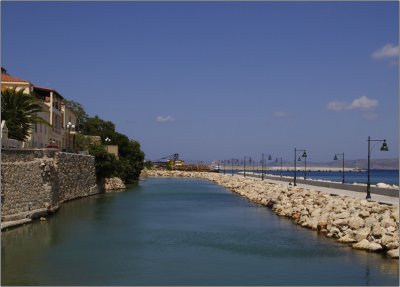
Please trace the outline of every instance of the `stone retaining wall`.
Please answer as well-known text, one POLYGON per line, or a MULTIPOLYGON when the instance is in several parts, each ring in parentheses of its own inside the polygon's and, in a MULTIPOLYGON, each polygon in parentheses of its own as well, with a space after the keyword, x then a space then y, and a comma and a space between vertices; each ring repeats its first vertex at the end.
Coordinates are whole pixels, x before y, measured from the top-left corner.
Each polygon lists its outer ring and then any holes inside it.
POLYGON ((59 152, 56 157, 58 174, 59 194, 59 199, 61 203, 66 201, 99 193, 96 183, 95 168, 95 164, 93 156, 59 152))
POLYGON ((337 239, 340 243, 350 244, 353 248, 374 251, 386 252, 389 257, 399 258, 399 206, 378 203, 345 196, 335 196, 315 190, 310 190, 292 186, 267 182, 248 178, 227 176, 222 174, 195 172, 163 171, 151 171, 143 171, 143 176, 154 176, 187 177, 207 179, 227 188, 232 191, 241 195, 252 201, 270 207, 277 215, 288 217, 301 226, 315 230, 321 234, 337 239))
POLYGON ((94 157, 90 156, 59 152, 57 150, 45 149, 25 149, 21 150, 11 149, 2 149, 1 156, 1 216, 2 226, 11 226, 10 222, 23 223, 28 219, 54 212, 59 208, 59 204, 65 201, 98 193, 100 192, 96 184, 96 179, 94 157))

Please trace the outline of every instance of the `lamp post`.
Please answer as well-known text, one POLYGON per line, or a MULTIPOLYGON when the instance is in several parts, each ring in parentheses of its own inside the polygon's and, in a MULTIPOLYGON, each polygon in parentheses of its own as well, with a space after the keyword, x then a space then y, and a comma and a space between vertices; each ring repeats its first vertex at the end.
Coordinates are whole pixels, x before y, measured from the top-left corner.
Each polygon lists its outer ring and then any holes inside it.
MULTIPOLYGON (((71 129, 75 130, 73 129, 75 129, 75 125, 70 122, 68 122, 66 128, 67 126, 68 132, 68 149, 71 150, 71 143, 70 139, 71 139, 70 135, 71 133, 71 129)), ((74 149, 75 148, 72 148, 72 152, 74 149)))
POLYGON ((234 176, 234 170, 233 172, 234 165, 236 168, 236 166, 239 162, 239 160, 237 159, 232 159, 231 166, 232 164, 232 176, 234 176))
MULTIPOLYGON (((280 160, 280 176, 282 179, 282 157, 279 158, 280 160)), ((276 162, 278 162, 278 158, 277 157, 275 161, 276 162)))
POLYGON ((342 183, 343 185, 345 181, 344 170, 344 153, 337 153, 339 154, 335 154, 334 159, 334 160, 338 160, 338 157, 336 156, 341 156, 342 158, 342 183))
POLYGON ((108 137, 106 137, 105 139, 106 145, 106 149, 108 153, 109 151, 109 147, 108 146, 111 141, 112 140, 108 137))
POLYGON ((371 144, 370 143, 371 141, 376 142, 383 142, 381 147, 380 150, 383 151, 388 151, 388 147, 386 141, 386 139, 380 140, 374 140, 369 137, 371 136, 368 136, 368 163, 367 182, 367 194, 366 199, 370 199, 371 198, 370 191, 370 156, 371 152, 374 147, 371 148, 371 144))
POLYGON ((306 150, 299 150, 295 148, 294 151, 294 184, 292 185, 297 186, 296 181, 296 169, 297 171, 296 159, 298 152, 303 152, 302 156, 300 157, 298 157, 298 161, 301 161, 301 157, 302 157, 306 158, 307 156, 306 150))
POLYGON ((307 157, 304 157, 304 180, 306 180, 306 171, 307 173, 306 168, 306 161, 307 157))
POLYGON ((224 174, 226 174, 226 160, 223 160, 224 170, 224 174))
MULTIPOLYGON (((262 161, 261 159, 262 167, 262 180, 264 180, 265 174, 264 167, 266 167, 265 160, 265 158, 266 154, 262 153, 262 161)), ((268 160, 272 160, 272 159, 271 155, 268 155, 268 160)))
POLYGON ((246 160, 248 157, 250 165, 251 163, 251 157, 244 156, 243 167, 244 165, 244 177, 246 177, 246 160))

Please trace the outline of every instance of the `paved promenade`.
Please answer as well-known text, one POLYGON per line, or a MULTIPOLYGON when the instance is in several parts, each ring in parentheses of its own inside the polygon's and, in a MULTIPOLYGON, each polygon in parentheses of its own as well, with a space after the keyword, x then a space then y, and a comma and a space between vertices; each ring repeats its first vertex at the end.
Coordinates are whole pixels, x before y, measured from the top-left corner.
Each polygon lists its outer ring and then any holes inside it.
MULTIPOLYGON (((337 188, 333 188, 320 186, 310 185, 312 184, 297 183, 297 187, 308 189, 318 190, 325 193, 331 194, 335 194, 343 196, 347 196, 356 198, 365 199, 366 197, 366 192, 361 192, 341 189, 337 188)), ((371 197, 370 201, 374 201, 382 203, 390 204, 395 205, 399 205, 399 197, 394 197, 371 193, 371 197)), ((288 184, 288 182, 284 180, 279 180, 279 178, 273 179, 266 177, 263 181, 279 184, 288 184)), ((245 176, 256 179, 261 180, 261 176, 256 176, 250 173, 245 176)), ((234 175, 238 177, 243 177, 243 175, 234 175)))

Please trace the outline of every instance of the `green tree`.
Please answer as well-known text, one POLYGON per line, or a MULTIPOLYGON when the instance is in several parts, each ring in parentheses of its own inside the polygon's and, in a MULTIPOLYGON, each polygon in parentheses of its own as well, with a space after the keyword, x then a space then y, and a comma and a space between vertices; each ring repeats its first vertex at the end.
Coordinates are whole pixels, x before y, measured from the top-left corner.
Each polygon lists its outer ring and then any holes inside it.
POLYGON ((78 131, 82 130, 85 124, 89 117, 88 115, 81 104, 75 101, 71 100, 65 100, 66 107, 73 111, 74 114, 76 115, 77 121, 75 124, 76 128, 78 131))
POLYGON ((107 178, 118 176, 121 172, 121 165, 116 157, 112 154, 108 153, 102 145, 92 145, 89 149, 89 154, 94 156, 95 160, 96 174, 98 179, 107 178))
POLYGON ((89 138, 84 135, 78 133, 76 134, 75 135, 75 150, 78 151, 87 151, 89 148, 91 144, 91 142, 89 138))
POLYGON ((144 167, 147 169, 152 169, 154 167, 154 163, 151 161, 148 160, 144 162, 144 167))
POLYGON ((33 124, 40 123, 49 125, 49 123, 36 114, 43 111, 43 110, 37 99, 31 95, 24 94, 22 89, 18 91, 15 89, 6 89, 1 92, 1 120, 5 120, 9 131, 9 138, 16 139, 22 141, 26 140, 28 137, 33 124))
POLYGON ((110 121, 105 121, 98 116, 88 117, 82 106, 78 103, 73 101, 69 101, 68 105, 72 110, 77 112, 77 116, 82 119, 82 126, 80 129, 82 136, 76 135, 76 141, 77 149, 83 150, 90 146, 90 142, 82 135, 100 136, 103 145, 106 144, 118 145, 119 160, 115 158, 115 160, 107 156, 104 146, 101 148, 97 147, 89 147, 89 153, 96 156, 97 156, 96 161, 99 171, 97 176, 104 177, 107 175, 117 176, 121 178, 127 183, 131 183, 138 180, 140 173, 143 168, 144 154, 141 150, 138 142, 130 139, 125 135, 117 132, 114 123, 110 121), (111 139, 111 142, 105 143, 107 137, 111 139))
POLYGON ((104 143, 104 139, 108 137, 112 139, 114 139, 113 138, 115 134, 115 124, 110 121, 105 121, 100 118, 96 115, 95 117, 89 117, 86 121, 83 127, 81 132, 86 135, 93 135, 100 136, 102 140, 103 144, 104 143))
POLYGON ((127 183, 131 183, 138 180, 140 174, 143 167, 144 158, 145 156, 143 152, 140 148, 139 142, 132 140, 130 140, 127 136, 120 133, 116 132, 112 138, 114 142, 114 144, 118 145, 119 153, 120 157, 126 159, 129 165, 124 179, 127 183))

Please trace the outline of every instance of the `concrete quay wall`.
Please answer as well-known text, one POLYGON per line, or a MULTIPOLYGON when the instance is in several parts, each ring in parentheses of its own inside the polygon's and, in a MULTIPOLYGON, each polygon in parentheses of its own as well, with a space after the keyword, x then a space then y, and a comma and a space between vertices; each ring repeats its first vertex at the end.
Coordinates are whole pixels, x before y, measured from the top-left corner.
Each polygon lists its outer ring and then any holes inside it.
POLYGON ((101 191, 96 184, 95 164, 94 157, 85 155, 60 152, 56 150, 46 149, 2 149, 1 156, 1 229, 28 222, 34 218, 41 217, 56 211, 61 203, 70 200, 99 193, 101 191))

